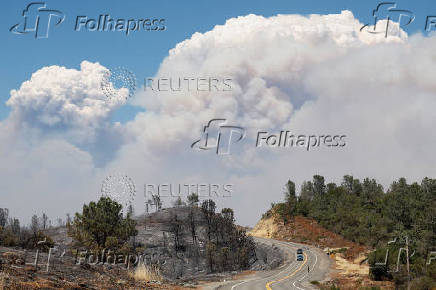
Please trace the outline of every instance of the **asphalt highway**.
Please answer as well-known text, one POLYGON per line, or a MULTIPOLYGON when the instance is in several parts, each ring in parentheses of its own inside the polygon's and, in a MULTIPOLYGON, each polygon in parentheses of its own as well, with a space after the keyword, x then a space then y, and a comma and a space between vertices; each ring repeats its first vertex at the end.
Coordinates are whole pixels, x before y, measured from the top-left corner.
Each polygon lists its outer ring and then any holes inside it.
POLYGON ((249 290, 296 289, 300 290, 305 289, 319 289, 309 282, 323 280, 329 271, 331 262, 328 256, 321 250, 315 247, 289 242, 285 242, 269 239, 259 238, 255 238, 256 242, 270 245, 274 244, 286 254, 285 261, 281 267, 271 271, 259 271, 252 275, 242 278, 242 280, 234 280, 215 285, 212 289, 223 290, 249 290), (304 261, 297 261, 297 249, 303 249, 304 261))

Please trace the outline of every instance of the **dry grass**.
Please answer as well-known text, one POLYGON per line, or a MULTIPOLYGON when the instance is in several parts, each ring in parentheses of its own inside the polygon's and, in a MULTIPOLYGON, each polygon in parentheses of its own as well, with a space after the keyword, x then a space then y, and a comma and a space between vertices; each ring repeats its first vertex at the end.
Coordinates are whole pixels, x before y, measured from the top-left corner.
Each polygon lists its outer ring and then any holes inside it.
POLYGON ((6 288, 7 283, 9 276, 7 273, 1 272, 0 273, 0 290, 2 290, 6 288))
POLYGON ((360 264, 358 261, 361 259, 357 259, 353 262, 351 262, 345 259, 342 254, 336 254, 335 257, 336 265, 336 269, 341 271, 340 273, 341 275, 360 276, 365 276, 365 277, 369 275, 369 265, 365 264, 360 264))
POLYGON ((129 275, 135 279, 135 281, 163 281, 162 276, 159 269, 156 267, 151 266, 147 266, 142 264, 136 268, 134 272, 129 275))

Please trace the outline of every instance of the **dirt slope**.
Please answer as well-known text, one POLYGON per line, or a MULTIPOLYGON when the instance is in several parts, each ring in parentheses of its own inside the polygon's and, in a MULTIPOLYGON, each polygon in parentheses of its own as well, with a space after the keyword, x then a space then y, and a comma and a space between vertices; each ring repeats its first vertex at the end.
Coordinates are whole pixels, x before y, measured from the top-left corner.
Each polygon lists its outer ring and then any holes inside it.
POLYGON ((271 216, 260 220, 249 234, 253 236, 278 239, 278 240, 291 241, 312 245, 325 249, 327 251, 338 250, 344 247, 345 257, 350 260, 357 258, 359 254, 368 250, 367 247, 354 243, 345 239, 339 235, 324 228, 315 221, 311 219, 300 216, 296 216, 293 221, 290 222, 285 225, 274 216, 271 216))
POLYGON ((382 289, 394 289, 391 282, 377 282, 369 280, 369 266, 366 261, 367 254, 371 251, 368 247, 346 240, 341 236, 320 226, 316 221, 302 216, 297 216, 291 221, 284 225, 275 213, 270 213, 269 215, 261 219, 256 225, 248 234, 258 237, 269 238, 285 241, 289 241, 312 245, 322 249, 335 261, 334 266, 336 270, 327 284, 329 286, 335 285, 340 287, 340 289, 357 289, 363 286, 367 287, 376 286, 382 289))

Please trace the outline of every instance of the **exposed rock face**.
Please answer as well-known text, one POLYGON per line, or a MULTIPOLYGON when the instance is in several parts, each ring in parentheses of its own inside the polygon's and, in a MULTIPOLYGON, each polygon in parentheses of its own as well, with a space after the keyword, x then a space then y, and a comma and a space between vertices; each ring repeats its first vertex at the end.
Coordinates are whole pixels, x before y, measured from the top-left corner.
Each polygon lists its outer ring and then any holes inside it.
POLYGON ((256 237, 267 238, 273 238, 273 236, 277 233, 278 229, 278 227, 273 217, 264 217, 266 218, 262 218, 248 234, 256 237))

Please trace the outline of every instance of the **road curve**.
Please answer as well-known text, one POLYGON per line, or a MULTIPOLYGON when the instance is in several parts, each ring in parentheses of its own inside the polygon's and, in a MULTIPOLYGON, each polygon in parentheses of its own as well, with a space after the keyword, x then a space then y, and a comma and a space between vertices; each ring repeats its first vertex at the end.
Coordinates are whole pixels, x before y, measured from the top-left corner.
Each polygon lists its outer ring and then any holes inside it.
POLYGON ((315 280, 319 281, 324 279, 330 268, 331 261, 325 253, 321 250, 311 246, 289 242, 280 241, 269 239, 254 237, 256 242, 270 245, 274 245, 281 249, 285 254, 285 261, 282 266, 277 269, 269 271, 258 271, 253 275, 246 277, 241 280, 233 280, 216 286, 212 289, 223 290, 257 290, 296 289, 300 290, 307 289, 318 289, 308 282, 315 280), (304 261, 296 261, 296 252, 298 248, 303 248, 304 261))

